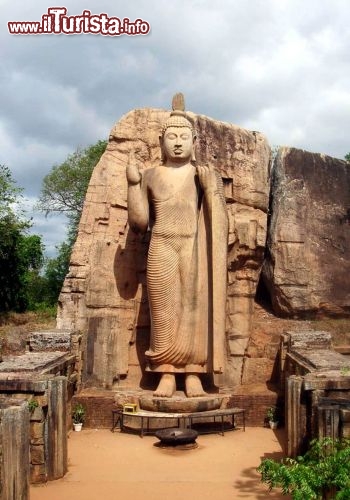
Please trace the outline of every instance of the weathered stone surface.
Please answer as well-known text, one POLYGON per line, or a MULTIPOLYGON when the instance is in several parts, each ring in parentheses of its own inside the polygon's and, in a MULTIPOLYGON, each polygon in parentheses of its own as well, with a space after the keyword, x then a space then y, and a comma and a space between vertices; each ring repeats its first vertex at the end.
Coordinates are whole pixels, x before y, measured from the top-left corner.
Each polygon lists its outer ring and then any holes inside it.
POLYGON ((266 358, 245 358, 244 362, 244 366, 242 380, 242 384, 255 384, 259 382, 265 382, 271 380, 274 364, 270 359, 266 358))
POLYGON ((30 468, 30 472, 31 482, 32 484, 43 483, 47 481, 47 476, 45 464, 42 464, 38 465, 31 465, 30 468))
POLYGON ((4 356, 3 361, 0 366, 0 373, 9 372, 25 372, 40 371, 44 369, 50 368, 51 366, 64 360, 66 355, 61 352, 53 352, 41 353, 43 352, 35 353, 28 352, 24 354, 19 356, 4 356))
POLYGON ((0 492, 2 500, 12 500, 17 499, 25 500, 29 499, 29 416, 27 404, 19 402, 12 404, 9 400, 8 405, 3 403, 0 407, 0 492))
POLYGON ((31 463, 34 465, 40 465, 45 463, 44 446, 42 445, 32 445, 31 448, 31 463))
POLYGON ((301 315, 312 312, 323 312, 327 315, 344 315, 350 313, 350 282, 348 278, 350 270, 350 163, 323 155, 290 148, 281 148, 276 159, 273 177, 272 192, 272 215, 269 229, 268 250, 263 272, 265 282, 270 292, 274 311, 280 315, 301 315))
POLYGON ((332 348, 332 337, 330 333, 325 331, 303 330, 305 331, 286 331, 286 335, 288 335, 288 341, 290 350, 292 351, 296 349, 305 349, 309 350, 320 349, 324 349, 324 350, 332 348))
MULTIPOLYGON (((11 446, 20 446, 19 442, 22 438, 18 412, 13 415, 8 411, 13 407, 24 407, 22 412, 25 416, 25 422, 28 427, 26 431, 27 449, 23 456, 26 461, 27 470, 23 465, 23 470, 28 472, 30 462, 31 482, 42 482, 63 477, 67 470, 67 422, 68 400, 67 377, 63 376, 43 375, 39 373, 15 372, 15 379, 9 380, 6 373, 1 374, 0 395, 0 435, 3 429, 10 434, 5 446, 9 446, 8 458, 9 464, 15 456, 11 446), (35 400, 38 406, 30 413, 28 403, 35 400), (14 429, 18 429, 18 435, 12 444, 10 440, 11 435, 17 435, 14 429), (2 415, 2 408, 7 409, 7 414, 2 415), (6 421, 6 415, 12 418, 6 421)), ((1 466, 1 452, 0 454, 0 468, 1 466)), ((0 449, 1 447, 1 435, 0 437, 0 449)))
POLYGON ((303 361, 309 365, 311 369, 322 370, 322 371, 339 370, 346 366, 347 360, 346 356, 331 350, 327 349, 319 349, 314 351, 301 350, 297 350, 293 351, 303 361))
MULTIPOLYGON (((84 332, 85 376, 109 388, 116 382, 121 386, 145 384, 154 384, 144 375, 145 359, 140 344, 148 346, 149 318, 145 277, 148 236, 141 239, 130 231, 127 222, 127 184, 125 172, 130 149, 134 149, 137 163, 143 169, 160 163, 159 136, 162 124, 169 116, 168 112, 150 109, 131 111, 113 128, 107 149, 93 173, 87 193, 77 239, 71 258, 70 268, 60 295, 57 327, 84 332), (137 358, 137 363, 129 363, 137 358)), ((189 113, 194 122, 198 137, 196 152, 197 165, 211 164, 220 172, 223 179, 229 218, 228 272, 229 288, 226 329, 230 344, 227 354, 228 360, 224 376, 216 381, 220 384, 234 385, 241 382, 243 355, 250 331, 253 303, 264 252, 269 186, 269 170, 270 149, 263 135, 189 113)))
POLYGON ((212 410, 220 408, 223 402, 224 396, 214 395, 208 395, 205 397, 200 397, 186 398, 184 395, 180 396, 175 395, 171 398, 161 398, 148 395, 142 395, 139 400, 140 408, 153 412, 176 413, 196 412, 212 410))
MULTIPOLYGON (((344 409, 344 408, 340 410, 341 421, 345 423, 350 424, 350 409, 344 409)), ((349 404, 350 406, 350 401, 349 404)))
POLYGON ((70 351, 71 347, 71 337, 72 333, 70 331, 54 330, 52 331, 47 331, 33 332, 29 338, 28 343, 29 350, 38 352, 43 351, 70 351))
POLYGON ((313 438, 329 437, 334 438, 347 437, 349 428, 348 423, 350 412, 350 377, 341 374, 347 360, 346 357, 334 351, 329 345, 329 334, 325 332, 307 332, 283 334, 282 343, 284 347, 287 343, 286 363, 282 374, 285 378, 286 400, 287 451, 289 456, 295 456, 304 452, 306 444, 313 438), (290 338, 286 343, 287 336, 294 336, 294 346, 290 338), (307 338, 310 338, 310 346, 307 345, 307 338))
POLYGON ((30 426, 30 440, 31 444, 35 445, 44 444, 44 432, 45 428, 44 426, 44 422, 32 422, 30 426))
POLYGON ((44 416, 43 410, 41 406, 39 406, 34 409, 35 410, 30 411, 30 421, 33 422, 41 422, 43 421, 45 417, 44 416))
POLYGON ((67 470, 67 381, 66 377, 56 377, 48 381, 48 403, 47 419, 45 433, 46 467, 48 480, 54 480, 63 477, 67 470))

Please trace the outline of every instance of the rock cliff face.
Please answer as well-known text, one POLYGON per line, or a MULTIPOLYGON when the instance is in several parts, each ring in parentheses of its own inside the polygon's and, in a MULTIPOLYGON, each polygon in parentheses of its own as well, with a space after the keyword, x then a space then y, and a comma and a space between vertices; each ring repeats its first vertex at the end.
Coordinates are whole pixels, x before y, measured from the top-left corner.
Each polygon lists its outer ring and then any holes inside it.
POLYGON ((302 316, 321 311, 327 315, 345 315, 350 314, 350 163, 319 154, 315 154, 291 148, 280 148, 276 159, 272 179, 271 195, 272 199, 267 254, 263 270, 264 281, 269 290, 274 311, 277 315, 292 316, 302 316))
MULTIPOLYGON (((143 168, 160 164, 159 136, 161 127, 170 114, 162 110, 145 109, 129 112, 112 130, 107 149, 93 173, 87 193, 77 239, 72 253, 70 267, 59 300, 58 327, 79 330, 85 334, 85 376, 103 386, 150 387, 154 381, 144 372, 145 364, 144 352, 148 347, 150 329, 146 287, 146 263, 149 235, 141 238, 129 230, 127 219, 127 185, 125 171, 130 149, 134 149, 138 165, 143 168)), ((197 163, 214 165, 223 178, 229 221, 227 323, 227 364, 225 372, 216 382, 220 385, 235 385, 241 383, 243 359, 250 333, 255 294, 263 260, 266 235, 269 182, 270 149, 263 135, 205 117, 188 113, 194 122, 198 137, 196 148, 197 163)))

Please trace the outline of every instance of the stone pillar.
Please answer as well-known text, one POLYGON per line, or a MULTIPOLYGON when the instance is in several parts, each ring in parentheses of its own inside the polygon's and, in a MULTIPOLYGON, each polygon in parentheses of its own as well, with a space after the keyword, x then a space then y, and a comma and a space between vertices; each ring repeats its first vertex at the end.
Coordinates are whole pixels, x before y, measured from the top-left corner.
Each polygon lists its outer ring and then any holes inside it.
POLYGON ((344 438, 350 438, 350 409, 341 408, 340 412, 341 428, 341 437, 344 438))
POLYGON ((45 429, 45 444, 46 456, 47 480, 54 480, 63 477, 67 470, 67 381, 66 377, 61 376, 48 380, 48 387, 47 391, 48 397, 48 412, 45 429))
POLYGON ((23 403, 9 406, 4 405, 0 406, 0 486, 1 500, 29 500, 29 413, 27 403, 23 403))
POLYGON ((330 437, 333 439, 339 439, 339 405, 320 405, 318 408, 318 437, 321 439, 325 437, 330 437))
POLYGON ((287 442, 287 455, 290 457, 295 457, 300 453, 302 445, 304 432, 302 428, 301 409, 301 401, 302 385, 303 381, 302 377, 295 376, 291 376, 287 379, 286 390, 286 412, 287 442))

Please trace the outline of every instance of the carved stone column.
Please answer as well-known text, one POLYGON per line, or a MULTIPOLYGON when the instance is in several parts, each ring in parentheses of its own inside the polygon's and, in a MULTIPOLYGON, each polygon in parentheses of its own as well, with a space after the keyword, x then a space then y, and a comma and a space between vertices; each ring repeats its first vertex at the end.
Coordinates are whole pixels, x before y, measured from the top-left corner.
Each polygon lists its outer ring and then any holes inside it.
POLYGON ((303 440, 303 434, 301 430, 302 425, 301 420, 301 396, 303 380, 302 377, 292 376, 287 379, 286 390, 286 412, 287 442, 287 453, 289 457, 294 457, 298 455, 301 449, 303 440))

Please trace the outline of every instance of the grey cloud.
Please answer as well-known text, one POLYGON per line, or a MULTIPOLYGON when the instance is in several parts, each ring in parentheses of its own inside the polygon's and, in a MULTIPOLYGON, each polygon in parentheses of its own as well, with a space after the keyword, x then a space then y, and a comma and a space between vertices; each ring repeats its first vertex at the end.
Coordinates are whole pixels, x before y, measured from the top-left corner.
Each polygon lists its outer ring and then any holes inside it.
MULTIPOLYGON (((0 62, 0 137, 3 141, 0 161, 9 165, 18 181, 30 196, 37 196, 43 176, 49 172, 53 164, 59 163, 78 146, 84 147, 100 138, 106 138, 115 121, 123 114, 136 107, 169 107, 172 94, 177 91, 184 91, 188 109, 265 133, 271 144, 284 144, 343 157, 350 149, 346 132, 350 127, 349 105, 350 67, 348 52, 350 33, 348 26, 350 6, 347 0, 311 0, 307 3, 301 0, 258 0, 229 2, 222 0, 178 0, 174 2, 163 2, 159 0, 111 1, 74 0, 68 7, 68 15, 79 15, 84 9, 132 19, 141 18, 151 23, 151 33, 144 37, 124 37, 113 38, 91 35, 61 36, 11 36, 4 31, 0 32, 1 57, 0 62)), ((4 1, 2 7, 2 18, 10 20, 39 20, 51 5, 47 0, 26 3, 4 1)), ((49 239, 51 221, 44 222, 39 218, 36 223, 49 239)))

